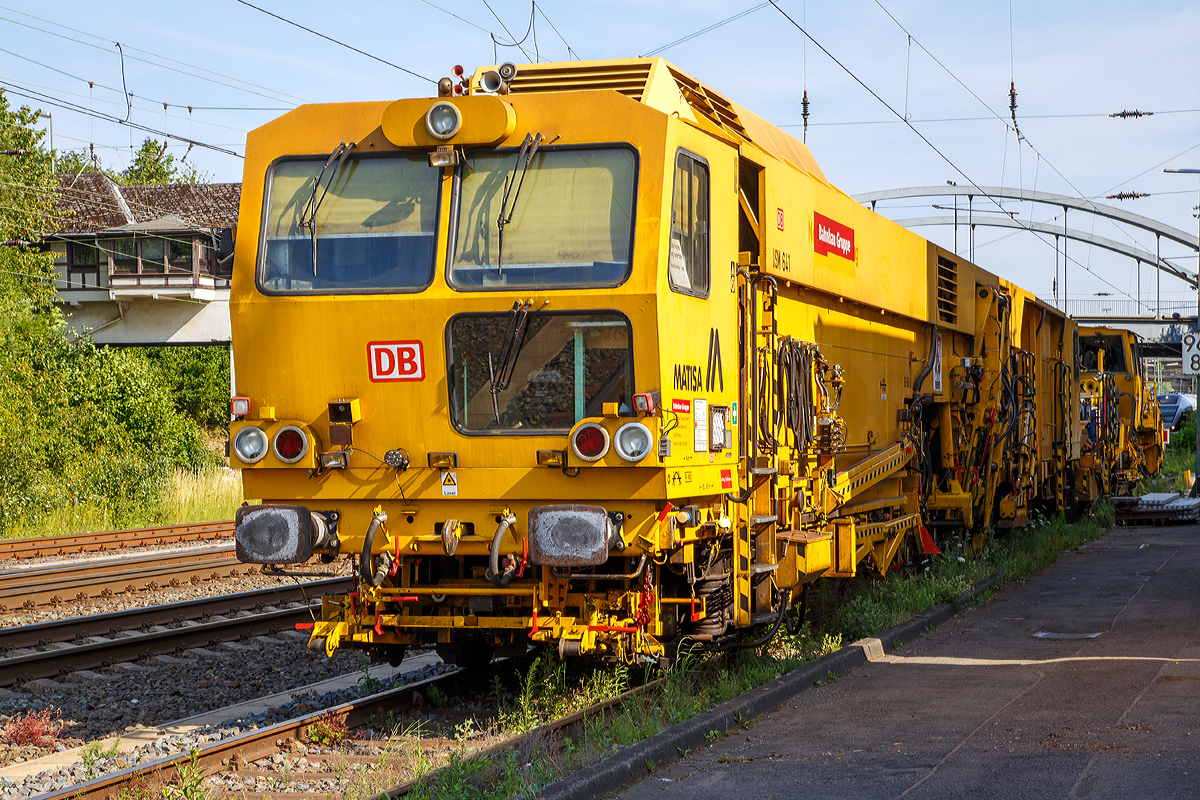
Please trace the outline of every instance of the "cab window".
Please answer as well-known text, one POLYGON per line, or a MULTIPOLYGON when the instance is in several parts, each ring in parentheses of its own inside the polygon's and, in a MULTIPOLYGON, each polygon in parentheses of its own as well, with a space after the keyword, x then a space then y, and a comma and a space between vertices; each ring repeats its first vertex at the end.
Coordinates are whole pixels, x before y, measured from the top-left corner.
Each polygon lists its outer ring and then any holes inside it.
POLYGON ((709 290, 709 169, 707 164, 697 157, 680 151, 676 158, 673 201, 671 219, 671 237, 668 254, 668 278, 671 289, 677 292, 707 298, 709 290))
POLYGON ((637 158, 631 147, 606 145, 593 147, 539 147, 536 151, 510 150, 468 152, 459 171, 456 222, 449 276, 452 286, 466 290, 504 290, 519 287, 549 288, 618 285, 629 276, 632 255, 637 158))
POLYGON ((473 433, 527 433, 551 431, 566 433, 579 419, 601 415, 604 403, 617 403, 624 414, 632 411, 633 371, 630 322, 617 312, 578 313, 513 311, 506 314, 464 314, 453 317, 448 327, 450 408, 458 429, 473 433))
POLYGON ((260 253, 259 282, 263 290, 274 293, 336 293, 412 291, 424 288, 432 281, 440 171, 429 167, 426 156, 390 154, 383 156, 351 156, 339 165, 325 168, 326 158, 287 159, 276 164, 271 172, 260 253))
POLYGON ((1100 353, 1103 352, 1103 368, 1105 372, 1112 373, 1127 372, 1124 345, 1121 335, 1111 335, 1097 334, 1080 337, 1080 343, 1082 352, 1080 362, 1082 369, 1086 372, 1097 372, 1100 366, 1100 353))

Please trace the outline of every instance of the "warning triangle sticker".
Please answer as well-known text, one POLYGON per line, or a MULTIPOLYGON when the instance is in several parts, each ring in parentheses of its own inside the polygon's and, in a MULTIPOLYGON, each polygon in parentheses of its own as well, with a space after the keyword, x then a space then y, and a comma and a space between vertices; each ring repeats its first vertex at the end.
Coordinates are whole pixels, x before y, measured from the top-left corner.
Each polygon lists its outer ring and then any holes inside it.
POLYGON ((452 486, 456 485, 455 477, 453 473, 445 473, 443 478, 442 485, 447 486, 452 486))

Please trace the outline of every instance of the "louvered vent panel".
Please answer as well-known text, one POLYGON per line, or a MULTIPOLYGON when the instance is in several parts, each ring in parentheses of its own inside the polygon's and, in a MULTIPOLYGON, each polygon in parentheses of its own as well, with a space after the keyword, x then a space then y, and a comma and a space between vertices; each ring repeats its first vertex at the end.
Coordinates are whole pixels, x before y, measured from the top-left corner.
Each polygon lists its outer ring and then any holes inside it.
POLYGON ((727 128, 736 132, 746 138, 746 133, 732 105, 724 98, 710 91, 708 91, 707 96, 714 110, 721 121, 727 128))
POLYGON ((642 99, 650 69, 650 64, 635 64, 620 66, 599 66, 590 68, 576 67, 553 67, 523 66, 510 86, 510 94, 520 94, 544 92, 581 91, 611 89, 638 101, 642 99))
POLYGON ((937 263, 937 307, 939 320, 951 324, 956 324, 958 315, 958 285, 957 264, 942 256, 938 256, 937 263))

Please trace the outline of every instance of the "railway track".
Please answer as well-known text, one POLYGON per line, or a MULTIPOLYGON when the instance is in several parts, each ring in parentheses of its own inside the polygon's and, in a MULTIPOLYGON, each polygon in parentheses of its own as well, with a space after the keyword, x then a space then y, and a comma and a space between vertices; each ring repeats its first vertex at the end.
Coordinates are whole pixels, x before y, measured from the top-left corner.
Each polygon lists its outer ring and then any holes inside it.
POLYGON ((319 613, 319 604, 311 604, 324 593, 350 591, 351 579, 339 578, 179 602, 170 604, 0 629, 0 686, 10 686, 25 680, 54 677, 77 670, 88 669, 249 637, 272 634, 310 620, 313 613, 319 613))
POLYGON ((232 546, 218 546, 188 550, 46 566, 0 570, 0 612, 77 601, 199 582, 252 573, 257 569, 238 562, 232 546))
MULTIPOLYGON (((305 771, 301 764, 283 773, 266 771, 259 766, 283 754, 285 760, 294 744, 304 740, 306 729, 316 721, 341 720, 350 730, 366 724, 375 716, 409 711, 432 686, 448 694, 478 683, 477 677, 457 670, 222 740, 202 745, 194 752, 197 765, 210 775, 217 773, 236 779, 237 789, 206 785, 210 798, 258 796, 270 800, 287 800, 314 794, 305 790, 286 791, 285 786, 328 781, 337 773, 327 770, 305 771), (253 785, 261 777, 273 783, 274 790, 264 792, 253 785)), ((169 756, 39 796, 38 800, 65 798, 93 800, 117 800, 132 786, 152 786, 156 774, 163 783, 175 776, 175 767, 191 763, 191 755, 169 756)), ((525 740, 543 740, 551 736, 561 741, 590 718, 610 711, 625 702, 660 685, 660 679, 531 730, 464 754, 464 761, 490 759, 525 740)), ((379 764, 381 741, 348 739, 343 744, 343 751, 335 754, 308 752, 306 762, 309 767, 337 763, 342 769, 351 764, 379 764)), ((416 786, 416 779, 394 785, 376 798, 404 796, 416 786)))
POLYGON ((100 552, 130 548, 226 538, 233 535, 235 524, 231 521, 172 525, 156 527, 45 537, 0 540, 0 560, 17 560, 40 557, 57 556, 89 552, 100 552))

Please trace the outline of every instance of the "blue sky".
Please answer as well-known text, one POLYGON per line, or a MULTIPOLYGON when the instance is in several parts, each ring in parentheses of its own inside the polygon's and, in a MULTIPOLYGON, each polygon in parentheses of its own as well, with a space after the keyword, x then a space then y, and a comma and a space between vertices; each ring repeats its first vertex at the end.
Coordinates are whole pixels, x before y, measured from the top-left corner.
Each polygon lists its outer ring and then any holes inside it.
MULTIPOLYGON (((801 94, 806 87, 813 106, 807 142, 828 177, 849 194, 901 187, 973 182, 1080 195, 1196 231, 1197 176, 1163 175, 1162 166, 1200 167, 1200 4, 1184 2, 949 2, 942 0, 779 0, 779 5, 836 58, 926 137, 927 144, 769 5, 660 54, 779 126, 799 125, 801 94), (1006 126, 1009 81, 1016 83, 1021 145, 1006 126), (1122 203, 1102 198, 1118 190, 1149 192, 1154 196, 1122 203), (1159 112, 1140 119, 1110 119, 1106 114, 1132 108, 1159 112)), ((0 81, 125 119, 119 41, 125 53, 124 87, 133 97, 130 121, 241 153, 246 132, 301 102, 377 100, 433 93, 432 84, 295 28, 233 0, 158 3, 0 0, 0 81)), ((453 67, 494 63, 492 38, 525 35, 532 10, 524 0, 429 0, 364 0, 351 6, 293 0, 254 0, 254 4, 433 80, 453 67)), ((528 61, 536 54, 544 60, 569 59, 564 39, 578 58, 591 59, 638 56, 761 3, 614 0, 586 3, 540 1, 524 56, 515 48, 498 47, 499 60, 528 61)), ((1028 233, 977 228, 975 261, 1048 297, 1055 267, 1053 245, 1028 233)), ((45 103, 53 115, 56 148, 96 147, 105 166, 121 169, 147 133, 45 103)), ((1136 296, 1135 265, 1130 259, 1071 243, 1070 297, 1136 296)), ((195 147, 186 157, 218 181, 241 180, 241 158, 195 147)), ((1154 237, 1078 215, 1069 224, 1154 252, 1154 237)), ((941 215, 926 199, 897 202, 880 210, 893 218, 941 215)), ((1058 222, 1052 210, 1012 203, 1018 219, 1058 222)), ((1163 299, 1195 298, 1180 282, 1163 278, 1163 299)), ((1196 257, 1164 243, 1163 253, 1194 270, 1196 257)), ((952 229, 922 228, 920 234, 952 247, 952 229)), ((1142 268, 1142 299, 1155 295, 1151 269, 1142 268)), ((172 142, 171 152, 182 158, 188 145, 172 142)))

